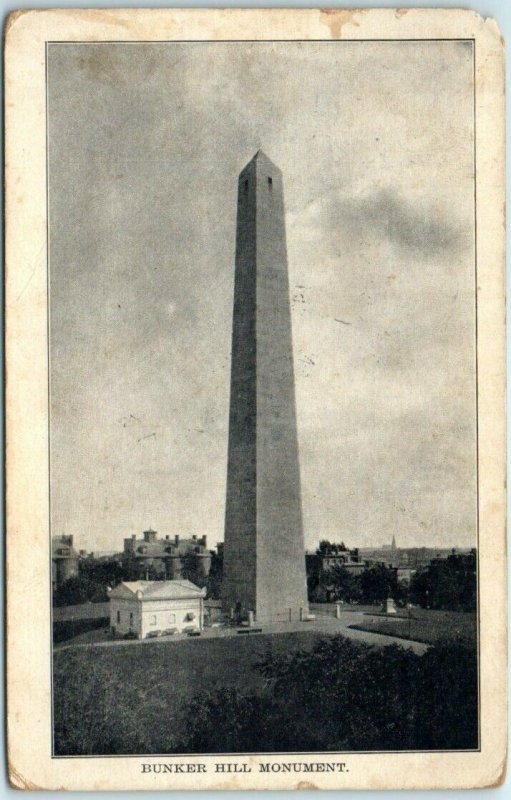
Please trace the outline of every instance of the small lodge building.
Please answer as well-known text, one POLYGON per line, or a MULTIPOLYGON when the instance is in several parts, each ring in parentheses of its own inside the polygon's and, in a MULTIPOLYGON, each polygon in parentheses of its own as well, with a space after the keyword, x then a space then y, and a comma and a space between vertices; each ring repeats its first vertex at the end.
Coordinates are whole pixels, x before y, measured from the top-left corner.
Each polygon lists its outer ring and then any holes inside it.
POLYGON ((203 630, 204 614, 204 601, 206 590, 196 586, 188 580, 150 581, 123 582, 109 591, 110 605, 110 627, 114 636, 132 636, 139 639, 150 638, 184 632, 203 630))

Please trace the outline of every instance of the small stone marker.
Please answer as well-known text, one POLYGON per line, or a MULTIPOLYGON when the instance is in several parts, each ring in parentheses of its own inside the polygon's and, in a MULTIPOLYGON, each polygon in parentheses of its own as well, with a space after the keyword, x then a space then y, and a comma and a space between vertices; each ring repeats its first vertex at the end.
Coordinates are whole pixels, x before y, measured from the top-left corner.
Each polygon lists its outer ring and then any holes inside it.
POLYGON ((388 614, 396 614, 397 612, 394 599, 389 597, 386 601, 385 606, 385 613, 388 614))

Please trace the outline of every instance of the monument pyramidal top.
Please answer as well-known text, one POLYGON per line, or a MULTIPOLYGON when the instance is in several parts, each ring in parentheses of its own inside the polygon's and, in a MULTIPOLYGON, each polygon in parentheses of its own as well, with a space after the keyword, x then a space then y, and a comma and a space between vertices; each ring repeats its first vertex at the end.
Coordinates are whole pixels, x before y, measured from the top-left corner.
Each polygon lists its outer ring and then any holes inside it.
POLYGON ((272 161, 260 147, 255 154, 245 166, 240 174, 240 179, 248 169, 254 165, 263 168, 267 168, 271 171, 282 175, 281 171, 272 161))

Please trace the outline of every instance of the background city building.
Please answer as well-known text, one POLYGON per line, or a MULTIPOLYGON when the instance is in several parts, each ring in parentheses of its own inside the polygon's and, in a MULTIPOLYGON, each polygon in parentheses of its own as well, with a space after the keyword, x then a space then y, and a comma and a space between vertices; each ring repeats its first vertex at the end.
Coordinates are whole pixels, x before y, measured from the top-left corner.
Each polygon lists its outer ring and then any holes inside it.
POLYGON ((195 535, 188 539, 182 538, 178 535, 171 537, 167 535, 159 539, 156 531, 149 529, 144 532, 141 540, 135 535, 124 539, 124 547, 122 557, 122 563, 125 574, 133 580, 154 580, 161 579, 172 580, 190 576, 185 573, 193 573, 198 578, 207 579, 211 564, 211 553, 207 547, 207 538, 204 534, 200 538, 195 535))
POLYGON ((55 590, 70 578, 78 574, 79 564, 79 555, 73 546, 73 535, 60 535, 58 536, 52 536, 51 545, 52 567, 52 588, 55 590))

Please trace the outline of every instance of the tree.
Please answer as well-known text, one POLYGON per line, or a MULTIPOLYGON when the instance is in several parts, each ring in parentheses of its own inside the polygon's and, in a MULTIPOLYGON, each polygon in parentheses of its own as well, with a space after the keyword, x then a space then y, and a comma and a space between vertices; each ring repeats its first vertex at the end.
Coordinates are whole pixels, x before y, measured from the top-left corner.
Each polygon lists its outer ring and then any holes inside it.
POLYGON ((328 574, 328 578, 334 600, 341 600, 349 603, 355 601, 359 602, 362 598, 362 585, 360 575, 355 575, 351 572, 343 565, 335 564, 328 574))
POLYGON ((475 648, 462 642, 450 641, 431 648, 423 657, 397 646, 375 648, 337 636, 321 639, 311 651, 302 650, 276 655, 268 654, 257 668, 265 680, 264 690, 251 694, 231 688, 198 698, 189 706, 190 736, 179 743, 179 752, 255 751, 259 752, 373 750, 471 749, 477 747, 477 660, 475 648))
POLYGON ((207 597, 211 599, 220 599, 221 597, 223 576, 223 558, 220 553, 212 552, 211 563, 207 583, 207 597))
POLYGON ((425 569, 417 573, 412 579, 410 590, 412 601, 422 606, 437 609, 465 611, 472 611, 476 609, 477 595, 477 586, 475 554, 465 555, 453 555, 444 560, 436 559, 425 569))
POLYGON ((91 584, 102 587, 105 599, 106 599, 106 588, 109 587, 113 588, 121 582, 124 578, 124 573, 122 564, 116 559, 101 560, 92 558, 88 558, 80 561, 80 575, 87 577, 91 584))
POLYGON ((345 546, 344 542, 339 543, 332 543, 328 540, 324 539, 320 541, 320 542, 316 552, 319 555, 327 555, 336 554, 347 551, 347 547, 345 546))
POLYGON ((398 580, 395 587, 393 596, 396 601, 396 603, 402 607, 407 605, 410 599, 410 586, 408 582, 403 580, 398 580))
POLYGON ((188 734, 185 741, 179 742, 175 752, 240 752, 254 750, 262 752, 268 751, 268 745, 273 740, 271 728, 272 720, 270 699, 253 694, 247 695, 231 687, 226 687, 194 700, 190 704, 186 715, 188 719, 188 734))
POLYGON ((95 602, 104 602, 108 600, 107 588, 116 586, 123 578, 123 566, 116 560, 101 560, 90 558, 79 561, 79 574, 70 578, 53 592, 53 603, 57 606, 82 604, 88 601, 95 602))
POLYGON ((361 577, 362 593, 364 601, 368 603, 380 602, 384 602, 389 596, 393 597, 397 589, 397 579, 395 571, 383 565, 374 565, 363 572, 361 577))
POLYGON ((190 550, 185 553, 183 558, 181 571, 182 577, 190 581, 202 589, 207 583, 207 578, 204 570, 203 559, 191 550, 190 550))
POLYGON ((76 605, 85 603, 89 600, 93 588, 97 588, 96 585, 92 586, 90 579, 86 576, 80 575, 76 575, 70 577, 61 584, 53 593, 53 604, 57 606, 76 605))

